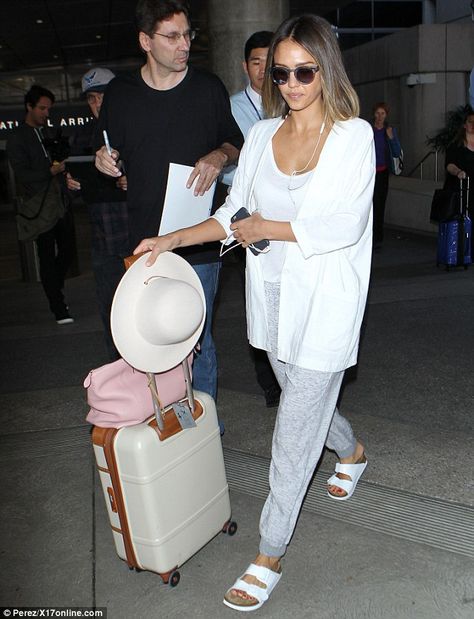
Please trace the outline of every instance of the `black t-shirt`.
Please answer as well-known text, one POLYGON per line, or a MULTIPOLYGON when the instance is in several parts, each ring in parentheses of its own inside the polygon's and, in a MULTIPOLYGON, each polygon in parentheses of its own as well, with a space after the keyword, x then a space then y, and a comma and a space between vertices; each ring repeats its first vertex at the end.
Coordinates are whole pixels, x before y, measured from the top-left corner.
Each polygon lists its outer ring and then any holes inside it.
MULTIPOLYGON (((227 91, 217 76, 190 66, 184 79, 174 88, 164 91, 156 90, 146 85, 138 71, 126 76, 115 78, 109 85, 104 98, 99 120, 100 138, 103 128, 107 130, 111 146, 120 152, 120 158, 124 161, 128 184, 128 196, 130 238, 133 248, 143 238, 157 235, 160 223, 170 162, 192 166, 202 157, 226 142, 240 149, 243 143, 243 137, 232 115, 227 91)), ((215 248, 210 252, 207 245, 190 248, 183 253, 191 263, 209 262, 217 259, 217 252, 215 248)))

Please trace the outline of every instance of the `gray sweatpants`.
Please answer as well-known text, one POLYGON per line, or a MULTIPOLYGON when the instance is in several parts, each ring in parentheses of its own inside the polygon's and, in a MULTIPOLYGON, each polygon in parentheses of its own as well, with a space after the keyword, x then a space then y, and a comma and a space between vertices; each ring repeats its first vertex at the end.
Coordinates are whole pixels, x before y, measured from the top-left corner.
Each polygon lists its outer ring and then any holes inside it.
POLYGON ((260 553, 270 556, 279 557, 283 555, 292 536, 307 488, 325 445, 336 452, 339 458, 349 457, 355 452, 356 442, 349 422, 339 414, 336 406, 344 371, 333 373, 315 371, 279 361, 276 355, 278 334, 279 284, 265 283, 265 291, 271 347, 268 357, 282 390, 273 437, 270 471, 270 491, 262 511, 260 522, 260 553))

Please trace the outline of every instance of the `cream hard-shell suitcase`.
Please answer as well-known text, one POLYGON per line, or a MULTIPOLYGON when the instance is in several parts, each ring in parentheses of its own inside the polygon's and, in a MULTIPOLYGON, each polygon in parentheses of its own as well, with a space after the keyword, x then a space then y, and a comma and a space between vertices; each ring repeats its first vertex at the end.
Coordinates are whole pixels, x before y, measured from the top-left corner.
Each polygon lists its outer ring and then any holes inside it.
POLYGON ((215 403, 210 396, 202 392, 195 392, 193 417, 197 426, 183 431, 172 408, 163 414, 163 429, 159 429, 154 416, 143 423, 118 429, 93 427, 92 441, 117 553, 132 568, 153 571, 159 574, 165 583, 175 586, 181 577, 176 569, 220 532, 235 533, 237 525, 230 520, 231 510, 215 403))

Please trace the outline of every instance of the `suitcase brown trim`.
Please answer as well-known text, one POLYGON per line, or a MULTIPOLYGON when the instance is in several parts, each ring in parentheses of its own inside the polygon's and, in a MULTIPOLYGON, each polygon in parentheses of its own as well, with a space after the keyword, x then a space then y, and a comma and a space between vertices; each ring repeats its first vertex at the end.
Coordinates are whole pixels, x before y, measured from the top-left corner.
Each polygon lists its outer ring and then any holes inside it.
POLYGON ((134 255, 128 256, 123 259, 125 268, 127 270, 141 257, 148 252, 143 252, 136 255, 134 255))
MULTIPOLYGON (((162 431, 158 428, 156 420, 154 416, 149 419, 147 423, 151 427, 157 432, 160 441, 164 441, 182 430, 178 420, 172 408, 170 408, 163 414, 164 426, 164 430, 162 431)), ((92 443, 103 448, 107 434, 111 431, 118 430, 115 428, 106 428, 94 426, 92 433, 92 443)), ((200 402, 195 399, 195 407, 193 413, 194 420, 197 420, 203 413, 203 408, 200 402)), ((96 467, 100 470, 108 471, 99 467, 96 467)))
MULTIPOLYGON (((178 433, 183 430, 173 410, 170 409, 163 414, 164 428, 163 430, 159 430, 155 416, 148 421, 148 425, 154 429, 157 433, 160 441, 163 441, 178 433)), ((195 399, 195 405, 193 415, 194 420, 197 420, 203 413, 203 408, 200 402, 195 399)))
MULTIPOLYGON (((102 428, 94 425, 92 432, 92 444, 102 448, 108 469, 97 466, 97 469, 108 474, 111 478, 112 488, 107 490, 112 510, 118 514, 121 530, 111 524, 112 530, 122 535, 125 551, 127 564, 132 568, 141 568, 137 561, 132 542, 121 488, 120 478, 117 471, 117 465, 114 450, 114 442, 119 429, 115 428, 102 428), (111 500, 111 491, 114 501, 111 500)), ((148 421, 148 425, 156 431, 161 442, 179 433, 182 429, 174 412, 171 408, 164 415, 164 431, 159 430, 155 416, 148 421)), ((193 413, 193 417, 196 421, 204 412, 200 402, 196 399, 193 413)), ((172 572, 161 576, 164 582, 168 582, 167 578, 172 572)))
POLYGON ((114 428, 108 428, 96 426, 93 426, 92 435, 92 444, 102 447, 104 446, 106 434, 112 430, 117 430, 114 428))
MULTIPOLYGON (((108 468, 108 473, 111 477, 112 489, 115 499, 116 513, 117 511, 122 531, 120 531, 123 538, 128 567, 140 567, 136 559, 131 538, 121 487, 120 479, 117 470, 117 465, 114 452, 114 444, 115 438, 118 432, 117 428, 100 428, 96 426, 93 430, 92 435, 92 442, 96 445, 101 446, 103 449, 108 468)), ((111 525, 111 528, 116 531, 117 529, 111 525)))

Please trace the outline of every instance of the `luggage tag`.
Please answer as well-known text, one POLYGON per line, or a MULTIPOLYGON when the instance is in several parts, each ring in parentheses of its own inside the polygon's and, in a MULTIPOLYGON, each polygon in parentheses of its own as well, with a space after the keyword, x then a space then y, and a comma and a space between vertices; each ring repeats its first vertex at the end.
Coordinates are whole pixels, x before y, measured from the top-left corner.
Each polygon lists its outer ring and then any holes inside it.
POLYGON ((191 413, 191 411, 187 404, 183 402, 177 402, 172 404, 172 407, 178 421, 182 429, 187 429, 192 428, 197 426, 197 425, 191 413))

